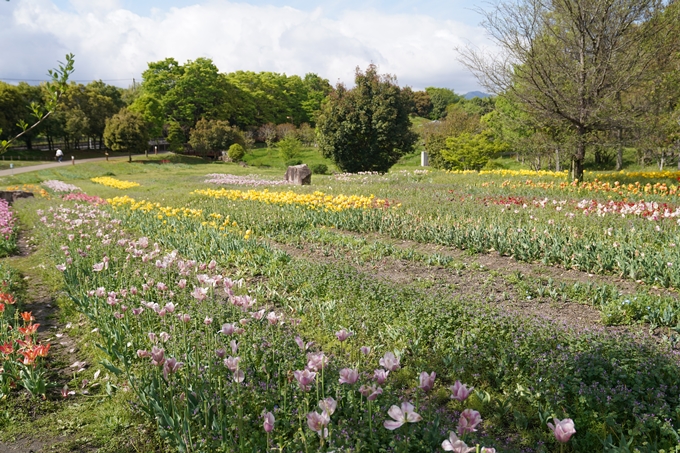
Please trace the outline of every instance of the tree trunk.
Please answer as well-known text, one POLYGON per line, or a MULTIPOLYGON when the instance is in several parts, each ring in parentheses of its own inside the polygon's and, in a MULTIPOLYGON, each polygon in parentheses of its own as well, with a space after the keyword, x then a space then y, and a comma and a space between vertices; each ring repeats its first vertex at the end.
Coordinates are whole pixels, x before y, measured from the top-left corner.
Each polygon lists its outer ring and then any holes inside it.
POLYGON ((572 172, 571 179, 579 182, 583 182, 584 164, 586 147, 585 138, 585 130, 579 128, 578 134, 577 147, 576 152, 573 156, 572 163, 572 172))
POLYGON ((616 160, 616 170, 618 171, 622 170, 623 166, 623 152, 622 133, 622 129, 618 127, 617 132, 617 142, 618 146, 616 160))
POLYGON ((560 164, 560 152, 559 148, 556 148, 555 151, 555 170, 556 172, 560 172, 561 171, 560 164))

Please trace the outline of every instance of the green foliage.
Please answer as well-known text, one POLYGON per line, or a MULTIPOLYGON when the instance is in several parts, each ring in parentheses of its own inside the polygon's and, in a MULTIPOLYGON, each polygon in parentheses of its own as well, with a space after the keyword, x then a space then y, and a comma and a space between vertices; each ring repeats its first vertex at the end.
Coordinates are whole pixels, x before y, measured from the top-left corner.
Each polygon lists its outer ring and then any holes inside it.
POLYGON ((245 150, 243 146, 242 145, 238 143, 234 143, 229 147, 228 152, 228 156, 232 161, 233 162, 238 162, 242 160, 245 154, 245 150))
POLYGON ((356 86, 350 91, 340 84, 330 96, 317 120, 317 129, 319 146, 324 156, 332 159, 340 169, 346 172, 371 171, 385 172, 397 162, 400 157, 412 151, 418 136, 412 131, 409 116, 411 105, 410 98, 397 85, 395 77, 388 75, 382 76, 378 74, 376 66, 370 65, 364 74, 357 68, 355 79, 356 86))
POLYGON ((291 166, 295 166, 303 164, 303 160, 298 158, 294 158, 286 161, 285 160, 285 165, 286 167, 291 166))
POLYGON ((298 138, 294 134, 290 134, 278 142, 279 153, 280 153, 282 159, 287 161, 298 157, 300 153, 302 148, 302 144, 298 138))
POLYGON ((446 147, 442 152, 442 156, 446 163, 446 166, 451 169, 468 170, 479 170, 485 166, 490 159, 507 149, 507 145, 505 143, 493 140, 489 133, 482 133, 473 135, 468 133, 464 133, 454 137, 450 137, 446 139, 446 147))
POLYGON ((325 164, 315 164, 310 167, 310 169, 313 174, 322 175, 324 175, 328 174, 328 166, 325 164))
POLYGON ((460 101, 463 98, 450 89, 446 88, 429 87, 425 90, 429 98, 432 106, 430 114, 431 119, 436 120, 443 118, 447 112, 447 107, 460 101))
POLYGON ((123 108, 121 111, 106 122, 106 128, 104 132, 104 140, 107 147, 114 151, 128 151, 130 162, 132 153, 142 153, 148 148, 149 132, 147 124, 141 114, 123 108))
POLYGON ((204 156, 211 152, 216 152, 230 149, 232 145, 237 143, 243 147, 245 143, 243 136, 239 130, 230 126, 227 121, 200 119, 190 133, 189 145, 199 154, 204 156))
POLYGON ((420 134, 423 137, 425 149, 428 153, 430 165, 436 168, 450 168, 448 161, 444 158, 443 153, 446 149, 446 140, 450 137, 458 136, 464 133, 471 134, 475 134, 480 132, 482 128, 479 116, 469 113, 458 104, 454 104, 449 107, 447 115, 445 119, 430 122, 422 125, 420 134))
POLYGON ((167 129, 167 141, 168 141, 170 150, 176 152, 181 152, 185 151, 186 135, 181 125, 177 121, 173 121, 168 124, 167 129))

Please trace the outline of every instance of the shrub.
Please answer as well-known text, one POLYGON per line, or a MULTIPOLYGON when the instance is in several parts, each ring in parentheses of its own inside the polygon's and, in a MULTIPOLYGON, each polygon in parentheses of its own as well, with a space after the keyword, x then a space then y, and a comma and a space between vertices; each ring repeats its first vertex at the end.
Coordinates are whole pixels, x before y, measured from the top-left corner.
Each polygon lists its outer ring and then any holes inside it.
POLYGON ((290 160, 298 157, 301 151, 302 145, 298 138, 291 134, 287 136, 278 143, 279 151, 282 159, 286 160, 290 160))
POLYGON ((316 164, 311 166, 311 170, 313 174, 322 175, 328 174, 328 168, 326 164, 316 164))
POLYGON ((229 148, 227 153, 229 158, 234 162, 238 162, 242 160, 245 154, 245 149, 240 144, 236 143, 233 143, 229 148))
POLYGON ((300 159, 290 159, 285 162, 286 167, 287 166, 291 166, 300 165, 304 162, 300 159))

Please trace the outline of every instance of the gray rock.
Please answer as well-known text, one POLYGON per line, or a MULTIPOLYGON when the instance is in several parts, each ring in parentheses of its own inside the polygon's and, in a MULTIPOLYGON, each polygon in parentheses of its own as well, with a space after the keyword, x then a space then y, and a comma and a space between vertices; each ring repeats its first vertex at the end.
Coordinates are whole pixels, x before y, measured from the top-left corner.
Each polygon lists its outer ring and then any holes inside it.
POLYGON ((310 185, 312 173, 305 163, 301 165, 292 166, 288 166, 285 176, 285 180, 291 184, 298 185, 310 185))
POLYGON ((15 201, 20 198, 29 198, 34 197, 34 194, 30 192, 20 191, 0 191, 0 199, 5 199, 10 205, 15 201))

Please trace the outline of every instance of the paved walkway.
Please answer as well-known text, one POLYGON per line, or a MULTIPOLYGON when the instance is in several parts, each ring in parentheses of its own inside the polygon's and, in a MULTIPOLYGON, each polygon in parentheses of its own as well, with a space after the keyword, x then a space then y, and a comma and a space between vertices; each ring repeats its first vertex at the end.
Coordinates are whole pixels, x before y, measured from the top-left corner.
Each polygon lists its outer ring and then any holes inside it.
MULTIPOLYGON (((64 161, 60 163, 55 161, 50 163, 19 167, 12 169, 0 170, 0 177, 6 176, 10 176, 34 171, 38 171, 46 169, 55 168, 73 165, 71 161, 64 159, 64 161)), ((77 159, 74 161, 75 165, 93 162, 105 161, 107 157, 98 157, 100 158, 77 159)), ((125 159, 128 159, 128 156, 116 156, 114 157, 109 157, 109 161, 113 161, 125 159)), ((131 157, 145 156, 145 154, 136 154, 131 157)), ((170 152, 166 151, 164 152, 160 152, 157 154, 169 154, 170 152)))

